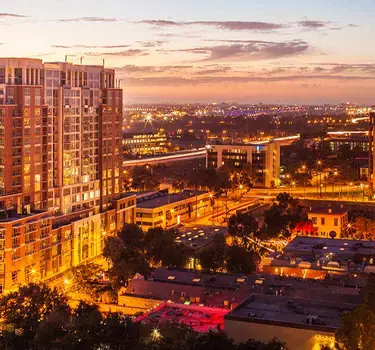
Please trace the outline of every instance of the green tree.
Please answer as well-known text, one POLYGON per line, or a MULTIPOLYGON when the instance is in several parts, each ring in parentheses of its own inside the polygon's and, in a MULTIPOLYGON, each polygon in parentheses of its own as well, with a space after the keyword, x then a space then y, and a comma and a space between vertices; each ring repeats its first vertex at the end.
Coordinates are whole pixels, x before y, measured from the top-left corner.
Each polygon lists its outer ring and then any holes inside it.
MULTIPOLYGON (((3 295, 0 299, 0 318, 7 324, 13 326, 16 331, 20 334, 17 339, 17 343, 22 343, 25 349, 32 347, 33 340, 40 323, 55 310, 64 310, 69 309, 66 296, 59 292, 56 288, 52 289, 45 284, 38 284, 33 283, 20 287, 19 290, 3 295)), ((12 336, 7 337, 12 339, 12 336)))
POLYGON ((370 350, 375 349, 375 275, 371 274, 368 279, 367 284, 363 291, 363 303, 356 307, 351 312, 347 312, 342 316, 340 329, 336 332, 336 338, 338 342, 344 345, 346 349, 355 350, 370 350))
POLYGON ((212 243, 208 247, 204 248, 201 252, 198 253, 198 259, 203 269, 209 270, 215 272, 219 270, 223 269, 225 261, 226 245, 225 239, 223 235, 217 234, 214 238, 212 243))
POLYGON ((256 253, 252 251, 247 251, 244 247, 233 245, 228 247, 226 254, 226 268, 228 272, 233 273, 246 273, 250 274, 256 271, 257 263, 261 258, 256 253))
POLYGON ((132 170, 132 182, 131 187, 141 191, 154 190, 155 190, 159 187, 160 183, 157 181, 153 175, 152 171, 152 167, 148 165, 144 165, 146 166, 135 166, 132 170))
POLYGON ((103 256, 110 261, 111 265, 109 272, 111 278, 115 283, 118 288, 127 284, 130 278, 137 272, 144 275, 148 274, 150 270, 150 264, 144 243, 144 234, 140 227, 134 224, 125 224, 122 230, 118 232, 117 236, 112 236, 107 238, 103 252, 103 256))
POLYGON ((306 217, 302 207, 299 203, 297 199, 295 199, 287 193, 280 193, 275 199, 273 203, 269 209, 264 213, 265 231, 265 237, 269 238, 273 238, 282 235, 288 237, 292 229, 294 229, 298 222, 305 221, 306 217))
POLYGON ((252 215, 247 213, 234 214, 236 215, 231 216, 228 222, 228 231, 231 236, 238 241, 241 246, 247 249, 251 246, 251 240, 255 239, 260 238, 260 231, 258 227, 258 223, 252 215))
POLYGON ((103 282, 103 268, 99 265, 92 263, 87 264, 83 264, 73 268, 67 276, 67 278, 69 281, 66 292, 71 293, 78 293, 78 295, 84 295, 92 299, 97 300, 100 296, 106 292, 114 292, 111 284, 103 282))
POLYGON ((189 251, 184 245, 175 243, 176 233, 174 229, 165 230, 160 227, 155 228, 150 228, 145 235, 144 241, 148 256, 150 260, 154 266, 177 267, 184 267, 188 260, 189 256, 189 251))
POLYGON ((246 342, 241 343, 234 347, 235 350, 288 350, 287 345, 286 343, 282 342, 275 338, 268 342, 263 342, 252 339, 250 339, 246 342))

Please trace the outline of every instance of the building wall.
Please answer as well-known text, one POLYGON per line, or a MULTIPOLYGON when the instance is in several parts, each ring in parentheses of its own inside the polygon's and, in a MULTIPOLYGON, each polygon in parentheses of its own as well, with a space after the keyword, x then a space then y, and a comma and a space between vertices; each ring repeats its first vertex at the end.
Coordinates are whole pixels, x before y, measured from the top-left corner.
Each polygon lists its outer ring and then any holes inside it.
POLYGON ((318 228, 318 235, 328 237, 330 232, 333 231, 337 234, 336 238, 340 238, 343 230, 348 222, 348 213, 342 214, 324 213, 318 212, 316 213, 312 212, 308 212, 308 219, 313 221, 314 226, 318 228))
POLYGON ((125 154, 125 158, 128 154, 138 155, 136 154, 144 154, 153 155, 162 153, 166 153, 168 150, 168 141, 166 133, 156 133, 154 134, 140 134, 128 135, 124 134, 123 143, 123 149, 125 154))
POLYGON ((288 349, 293 350, 320 350, 320 345, 333 345, 335 340, 333 332, 322 332, 299 328, 286 327, 248 322, 233 320, 224 318, 224 329, 230 337, 234 339, 237 342, 242 342, 252 338, 262 341, 269 341, 275 337, 282 341, 287 343, 288 349))
POLYGON ((218 168, 228 166, 232 168, 240 168, 249 163, 253 170, 253 181, 255 185, 269 187, 278 186, 280 182, 280 143, 276 141, 257 145, 236 145, 232 144, 214 145, 209 145, 207 148, 206 161, 206 167, 211 167, 218 168))
POLYGON ((118 305, 123 306, 125 306, 133 311, 132 313, 134 314, 138 312, 146 312, 162 303, 163 301, 161 300, 145 298, 140 297, 136 297, 129 295, 119 295, 118 298, 118 305))
POLYGON ((16 58, 0 58, 0 256, 4 263, 0 259, 0 291, 13 289, 20 283, 50 279, 80 263, 90 261, 101 254, 105 235, 112 234, 126 223, 135 221, 135 196, 121 198, 120 179, 122 163, 121 130, 122 122, 122 90, 115 87, 115 71, 101 66, 75 65, 67 62, 45 63, 38 59, 16 58))
POLYGON ((129 222, 134 223, 135 205, 135 196, 130 196, 113 202, 114 209, 95 214, 92 210, 85 213, 53 217, 51 211, 37 213, 0 220, 0 293, 16 288, 20 284, 53 279, 60 274, 79 264, 91 262, 100 256, 104 247, 104 240, 107 235, 111 235, 121 228, 120 223, 129 222))
POLYGON ((149 228, 158 227, 169 228, 176 225, 205 215, 212 211, 211 203, 208 192, 197 196, 188 198, 185 200, 168 204, 155 208, 144 208, 136 207, 136 222, 142 229, 147 231, 149 228))

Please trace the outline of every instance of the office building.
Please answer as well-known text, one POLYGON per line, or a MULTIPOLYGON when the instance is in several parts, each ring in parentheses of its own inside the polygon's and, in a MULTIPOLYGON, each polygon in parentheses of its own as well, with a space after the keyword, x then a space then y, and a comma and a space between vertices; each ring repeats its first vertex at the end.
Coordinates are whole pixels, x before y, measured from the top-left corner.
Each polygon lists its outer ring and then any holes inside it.
POLYGON ((252 168, 253 180, 255 186, 266 187, 272 187, 280 185, 280 144, 277 142, 268 142, 263 144, 210 144, 206 146, 207 150, 206 166, 216 168, 224 167, 235 168, 242 168, 247 164, 252 168))
POLYGON ((0 58, 0 226, 1 236, 0 290, 9 290, 19 283, 50 278, 72 266, 91 260, 99 255, 103 246, 103 236, 120 228, 124 222, 133 222, 135 214, 135 196, 121 197, 120 170, 122 166, 121 132, 122 118, 122 90, 115 87, 115 71, 101 66, 75 65, 67 62, 43 63, 40 59, 17 58, 0 58))
POLYGON ((197 191, 183 191, 179 193, 169 193, 168 190, 149 192, 141 192, 136 194, 137 197, 136 222, 142 229, 147 231, 149 228, 158 227, 169 228, 204 215, 210 212, 211 208, 211 200, 209 196, 209 193, 197 191))
POLYGON ((299 135, 295 136, 290 136, 279 138, 248 142, 244 143, 226 143, 217 141, 206 145, 206 168, 210 167, 218 169, 222 167, 232 169, 240 169, 245 166, 250 167, 252 171, 253 185, 260 187, 276 187, 280 185, 280 157, 281 147, 286 146, 299 139, 299 135))
POLYGON ((161 132, 156 133, 124 133, 122 142, 123 144, 124 157, 129 158, 147 155, 150 156, 167 153, 171 148, 166 134, 161 132))

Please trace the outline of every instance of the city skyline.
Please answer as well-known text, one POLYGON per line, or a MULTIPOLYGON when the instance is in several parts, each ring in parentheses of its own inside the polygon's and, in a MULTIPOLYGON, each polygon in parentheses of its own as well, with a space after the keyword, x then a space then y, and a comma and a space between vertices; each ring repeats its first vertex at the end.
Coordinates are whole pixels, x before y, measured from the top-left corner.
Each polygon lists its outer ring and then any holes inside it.
POLYGON ((51 2, 43 0, 37 2, 16 0, 3 5, 0 15, 0 24, 4 32, 11 31, 13 35, 6 35, 1 41, 2 56, 41 58, 45 61, 64 61, 66 54, 71 63, 79 63, 82 56, 84 65, 101 65, 104 58, 106 67, 114 67, 124 89, 124 103, 193 102, 217 102, 230 100, 245 103, 337 103, 346 101, 371 104, 372 100, 372 88, 375 78, 374 47, 371 43, 371 33, 375 28, 371 16, 375 9, 375 4, 367 0, 352 3, 348 1, 323 1, 305 2, 302 6, 299 1, 280 2, 268 0, 260 3, 253 1, 215 1, 207 0, 203 3, 193 0, 188 3, 172 4, 166 0, 122 1, 82 1, 78 4, 72 0, 51 2))

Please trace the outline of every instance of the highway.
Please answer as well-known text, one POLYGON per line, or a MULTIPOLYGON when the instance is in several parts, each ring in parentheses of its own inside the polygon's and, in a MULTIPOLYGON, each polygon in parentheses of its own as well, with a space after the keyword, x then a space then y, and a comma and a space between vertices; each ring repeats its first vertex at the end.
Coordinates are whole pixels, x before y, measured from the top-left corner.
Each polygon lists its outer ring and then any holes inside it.
POLYGON ((153 157, 144 158, 133 160, 127 160, 123 161, 123 166, 126 167, 137 166, 149 164, 166 163, 172 162, 185 161, 191 159, 205 158, 206 154, 206 148, 198 148, 200 149, 185 151, 180 151, 165 155, 153 157))

